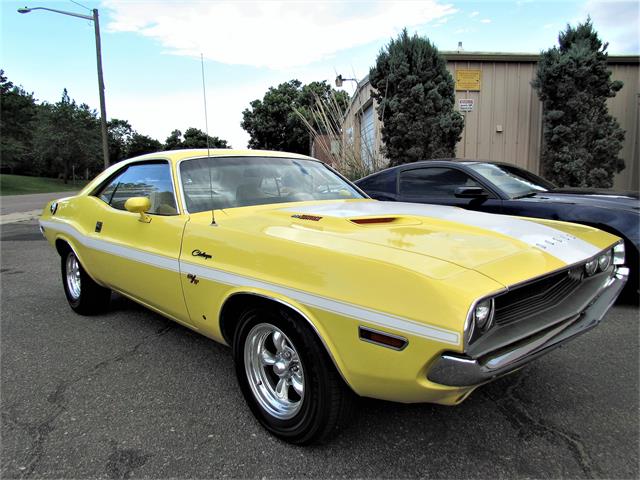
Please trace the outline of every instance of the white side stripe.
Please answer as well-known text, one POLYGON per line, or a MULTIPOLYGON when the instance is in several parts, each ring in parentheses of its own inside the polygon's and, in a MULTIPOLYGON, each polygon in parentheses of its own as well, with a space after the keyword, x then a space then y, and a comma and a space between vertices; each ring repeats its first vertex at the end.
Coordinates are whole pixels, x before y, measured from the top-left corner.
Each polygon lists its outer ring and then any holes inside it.
POLYGON ((40 225, 47 229, 51 229, 68 234, 74 238, 84 246, 88 248, 143 263, 160 268, 176 272, 180 272, 178 260, 167 257, 162 255, 154 254, 100 239, 92 238, 81 233, 77 229, 71 225, 58 221, 53 222, 40 220, 40 225))
POLYGON ((263 289, 284 295, 303 304, 352 318, 364 320, 378 326, 399 330, 419 336, 436 340, 455 345, 459 345, 459 334, 456 332, 394 316, 373 310, 282 286, 235 274, 209 267, 205 267, 188 262, 182 261, 182 266, 190 272, 200 277, 214 281, 234 286, 242 286, 263 289))
POLYGON ((507 236, 525 243, 534 248, 542 250, 569 265, 588 259, 600 252, 599 248, 579 238, 554 228, 533 221, 501 215, 472 211, 450 206, 395 202, 373 201, 368 202, 364 201, 344 204, 329 203, 324 205, 308 205, 286 208, 287 212, 343 218, 379 215, 412 215, 443 220, 481 228, 507 236))
POLYGON ((248 287, 261 289, 280 294, 292 299, 296 300, 305 305, 359 320, 365 321, 371 324, 403 332, 453 345, 459 345, 460 339, 458 332, 421 323, 340 301, 248 277, 213 268, 182 261, 120 245, 107 241, 89 237, 79 232, 74 226, 58 221, 46 221, 41 220, 40 224, 46 229, 50 229, 65 233, 73 237, 85 247, 179 273, 181 266, 188 268, 188 271, 202 278, 236 287, 248 287))

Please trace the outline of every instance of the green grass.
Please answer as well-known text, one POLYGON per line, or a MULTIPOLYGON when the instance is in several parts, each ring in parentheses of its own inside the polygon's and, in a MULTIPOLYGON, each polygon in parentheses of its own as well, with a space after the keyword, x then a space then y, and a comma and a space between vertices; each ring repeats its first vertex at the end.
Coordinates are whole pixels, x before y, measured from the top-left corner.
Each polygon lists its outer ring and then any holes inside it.
POLYGON ((0 196, 11 195, 15 195, 52 192, 73 191, 79 191, 87 182, 83 180, 77 180, 74 185, 70 180, 66 185, 62 180, 50 178, 25 176, 20 175, 0 174, 0 196))

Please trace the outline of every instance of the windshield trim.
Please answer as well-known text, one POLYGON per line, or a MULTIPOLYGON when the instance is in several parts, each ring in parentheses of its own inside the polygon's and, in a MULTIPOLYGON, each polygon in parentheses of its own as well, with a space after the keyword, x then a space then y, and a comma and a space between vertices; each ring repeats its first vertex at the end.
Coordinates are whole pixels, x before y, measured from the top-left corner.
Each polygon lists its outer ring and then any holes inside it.
MULTIPOLYGON (((181 164, 186 161, 208 159, 216 159, 240 157, 245 158, 277 158, 293 160, 310 161, 318 163, 322 165, 348 184, 366 199, 371 198, 357 186, 329 165, 317 159, 310 157, 302 157, 292 156, 283 152, 283 155, 247 155, 246 153, 240 154, 216 155, 200 155, 181 159, 175 163, 176 174, 178 182, 178 186, 180 193, 180 198, 182 205, 184 214, 194 214, 203 212, 194 212, 192 213, 188 211, 184 191, 181 174, 181 164)), ((242 207, 231 207, 234 208, 244 208, 242 207)))
MULTIPOLYGON (((496 183, 489 177, 484 175, 481 170, 477 170, 473 167, 490 166, 495 167, 501 170, 506 174, 512 176, 524 184, 532 182, 525 177, 513 172, 509 171, 508 168, 503 168, 503 165, 499 163, 488 162, 484 161, 478 161, 476 162, 468 162, 466 166, 471 172, 480 177, 487 183, 495 187, 506 199, 513 200, 529 196, 534 193, 543 193, 549 191, 546 186, 540 185, 546 190, 531 189, 525 192, 517 193, 510 193, 501 186, 496 183)), ((514 165, 515 169, 520 169, 520 167, 514 165)))

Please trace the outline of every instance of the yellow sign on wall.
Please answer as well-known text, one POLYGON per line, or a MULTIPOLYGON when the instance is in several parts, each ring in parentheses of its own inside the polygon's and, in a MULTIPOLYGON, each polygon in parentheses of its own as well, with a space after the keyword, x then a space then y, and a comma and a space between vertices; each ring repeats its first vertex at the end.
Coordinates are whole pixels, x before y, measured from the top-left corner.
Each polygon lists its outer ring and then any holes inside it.
POLYGON ((473 70, 461 69, 456 71, 456 91, 480 91, 481 79, 481 70, 473 70))

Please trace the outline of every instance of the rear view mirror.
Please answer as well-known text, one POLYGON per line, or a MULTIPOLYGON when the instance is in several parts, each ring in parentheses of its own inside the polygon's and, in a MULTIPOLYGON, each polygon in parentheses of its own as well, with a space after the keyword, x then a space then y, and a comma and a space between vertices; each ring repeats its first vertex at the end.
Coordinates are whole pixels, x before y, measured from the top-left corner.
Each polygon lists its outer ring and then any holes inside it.
POLYGON ((140 217, 139 221, 146 223, 150 223, 151 219, 146 213, 151 207, 150 201, 148 197, 132 197, 127 199, 124 206, 126 210, 132 213, 139 213, 140 217))
POLYGON ((455 190, 455 196, 459 198, 480 198, 488 196, 487 192, 481 187, 464 186, 462 187, 457 187, 455 190))

